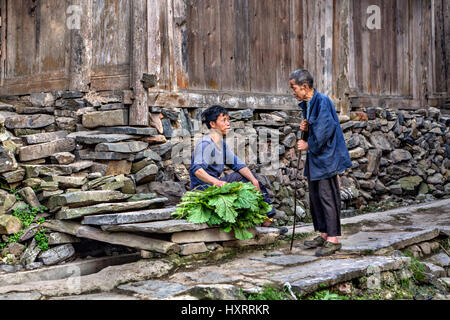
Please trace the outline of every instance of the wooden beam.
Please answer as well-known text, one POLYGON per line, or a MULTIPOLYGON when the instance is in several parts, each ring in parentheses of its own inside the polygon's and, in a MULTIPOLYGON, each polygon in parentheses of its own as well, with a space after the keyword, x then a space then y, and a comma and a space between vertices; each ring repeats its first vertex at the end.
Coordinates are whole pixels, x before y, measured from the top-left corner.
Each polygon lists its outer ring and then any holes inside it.
POLYGON ((90 74, 92 62, 92 44, 93 32, 92 23, 93 21, 92 16, 93 0, 73 0, 71 6, 73 8, 79 7, 69 13, 74 17, 78 16, 80 20, 79 29, 76 25, 72 25, 72 29, 70 31, 70 55, 69 60, 70 65, 69 86, 69 90, 76 91, 88 92, 90 87, 90 74))
POLYGON ((0 86, 4 86, 4 80, 6 72, 6 39, 7 17, 7 11, 6 0, 1 0, 0 3, 1 17, 0 15, 1 21, 1 33, 0 37, 1 45, 0 68, 0 86))
POLYGON ((144 73, 147 73, 148 64, 147 59, 147 44, 148 40, 147 35, 147 0, 134 0, 131 2, 132 8, 132 30, 131 45, 132 49, 131 70, 131 86, 134 91, 134 101, 130 108, 129 121, 129 125, 134 126, 148 126, 149 122, 147 100, 147 91, 143 86, 141 80, 144 73))

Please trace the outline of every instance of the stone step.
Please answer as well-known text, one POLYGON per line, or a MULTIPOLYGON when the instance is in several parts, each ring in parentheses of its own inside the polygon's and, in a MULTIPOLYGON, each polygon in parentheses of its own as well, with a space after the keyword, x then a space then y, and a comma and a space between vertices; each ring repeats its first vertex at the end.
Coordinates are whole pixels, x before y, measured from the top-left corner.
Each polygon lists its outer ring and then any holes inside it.
POLYGON ((113 213, 103 215, 99 215, 85 216, 81 223, 84 225, 96 225, 100 226, 109 225, 115 225, 145 222, 166 220, 170 219, 172 214, 176 209, 175 207, 170 207, 172 208, 156 209, 137 211, 133 212, 113 213))
POLYGON ((127 195, 117 191, 102 190, 100 191, 85 191, 68 193, 52 196, 49 200, 47 206, 51 212, 55 212, 62 207, 71 207, 69 208, 88 206, 97 204, 102 203, 114 201, 119 201, 127 199, 131 197, 131 195, 127 195))
POLYGON ((81 131, 79 132, 75 132, 68 135, 68 138, 74 138, 77 143, 88 144, 111 143, 134 139, 134 136, 123 134, 106 134, 99 131, 81 131))
POLYGON ((166 234, 179 232, 186 231, 195 231, 202 230, 210 228, 207 224, 199 224, 191 223, 185 220, 168 220, 164 221, 160 221, 145 223, 141 223, 125 224, 109 226, 101 226, 102 230, 106 231, 115 232, 119 231, 130 232, 140 232, 149 233, 166 234))
POLYGON ((365 276, 369 276, 377 277, 380 272, 403 269, 409 266, 410 262, 410 258, 404 257, 395 257, 382 256, 378 257, 370 257, 343 259, 320 260, 294 267, 282 269, 273 274, 269 279, 283 286, 287 281, 291 286, 293 291, 301 295, 305 295, 320 289, 320 285, 324 284, 328 287, 346 281, 365 276))
POLYGON ((56 153, 63 152, 70 152, 75 150, 76 144, 74 139, 66 138, 68 139, 61 139, 50 142, 39 144, 32 145, 19 148, 19 155, 20 161, 28 161, 46 158, 56 153))
POLYGON ((153 208, 163 205, 167 200, 167 198, 158 198, 154 199, 132 202, 105 203, 98 204, 93 206, 76 208, 64 208, 55 214, 55 218, 61 220, 67 220, 79 218, 89 215, 98 214, 111 213, 122 212, 131 210, 144 209, 152 207, 153 208))
POLYGON ((341 240, 342 246, 341 252, 346 253, 366 254, 379 253, 384 253, 388 251, 402 249, 408 246, 433 239, 439 236, 440 232, 439 228, 429 228, 431 229, 419 230, 415 229, 402 231, 398 230, 366 232, 359 232, 341 240))
POLYGON ((77 267, 72 266, 68 271, 72 274, 72 279, 63 279, 43 281, 39 280, 21 284, 14 285, 0 286, 0 297, 11 294, 16 296, 11 299, 27 298, 31 298, 30 295, 44 296, 45 298, 77 295, 86 294, 94 292, 110 292, 119 285, 130 282, 138 282, 153 278, 159 278, 165 276, 172 270, 174 266, 171 262, 163 260, 152 260, 146 261, 140 260, 140 261, 117 265, 113 265, 96 273, 81 276, 77 276, 77 267))

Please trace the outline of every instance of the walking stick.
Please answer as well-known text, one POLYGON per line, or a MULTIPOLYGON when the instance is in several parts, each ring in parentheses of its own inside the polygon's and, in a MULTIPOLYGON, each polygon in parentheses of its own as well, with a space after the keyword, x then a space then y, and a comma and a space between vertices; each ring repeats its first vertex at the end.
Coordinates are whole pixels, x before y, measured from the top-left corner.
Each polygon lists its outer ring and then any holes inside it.
MULTIPOLYGON (((300 170, 300 164, 302 155, 302 151, 298 151, 297 170, 295 176, 294 198, 294 221, 293 230, 290 248, 290 252, 292 252, 293 245, 295 232, 297 213, 297 199, 298 177, 298 173, 300 170)), ((305 131, 302 131, 301 138, 301 140, 304 140, 305 136, 305 131)))

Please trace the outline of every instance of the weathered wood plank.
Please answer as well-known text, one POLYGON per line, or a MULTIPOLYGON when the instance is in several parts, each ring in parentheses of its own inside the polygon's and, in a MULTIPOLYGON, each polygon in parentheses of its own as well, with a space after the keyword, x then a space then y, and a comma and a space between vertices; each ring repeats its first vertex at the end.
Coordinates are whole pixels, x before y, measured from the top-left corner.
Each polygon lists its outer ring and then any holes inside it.
POLYGON ((220 34, 220 43, 221 47, 220 51, 221 63, 221 71, 219 76, 221 77, 221 90, 230 90, 234 89, 235 77, 235 49, 236 45, 235 38, 236 29, 234 21, 234 0, 230 0, 226 1, 219 1, 219 14, 221 23, 220 34))
POLYGON ((147 15, 146 0, 134 0, 132 3, 132 26, 131 35, 132 40, 131 77, 132 85, 134 92, 134 101, 130 108, 129 117, 129 124, 136 126, 148 126, 149 122, 148 111, 147 92, 144 88, 141 81, 143 74, 148 72, 147 67, 147 52, 147 15))
POLYGON ((69 90, 87 92, 89 91, 90 73, 92 65, 93 43, 93 0, 78 0, 72 1, 72 5, 79 7, 80 12, 74 12, 71 14, 78 14, 80 19, 80 28, 76 28, 76 26, 70 30, 71 36, 70 74, 69 90))
POLYGON ((165 254, 171 252, 179 253, 180 247, 176 244, 171 242, 139 236, 137 235, 120 232, 118 233, 114 233, 104 232, 99 229, 91 227, 86 226, 82 226, 78 228, 76 235, 78 237, 90 239, 108 243, 130 247, 142 250, 146 250, 153 251, 165 254))
POLYGON ((250 60, 249 41, 250 37, 249 30, 249 11, 248 0, 235 0, 234 11, 234 18, 235 32, 234 36, 235 48, 235 56, 234 60, 235 70, 235 80, 233 89, 237 90, 246 91, 250 91, 249 72, 249 58, 250 60))

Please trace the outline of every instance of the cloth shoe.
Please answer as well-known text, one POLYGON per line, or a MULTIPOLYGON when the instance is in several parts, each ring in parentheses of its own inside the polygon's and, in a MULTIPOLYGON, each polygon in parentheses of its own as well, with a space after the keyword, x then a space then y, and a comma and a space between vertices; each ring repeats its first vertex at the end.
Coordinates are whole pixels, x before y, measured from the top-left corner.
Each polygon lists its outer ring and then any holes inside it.
POLYGON ((310 241, 304 241, 304 245, 309 248, 315 248, 322 247, 326 241, 322 236, 319 236, 314 239, 310 241))
POLYGON ((315 255, 320 257, 324 256, 328 256, 333 254, 337 251, 338 251, 342 248, 342 244, 340 243, 333 243, 329 241, 325 241, 324 245, 318 250, 316 251, 315 255))

